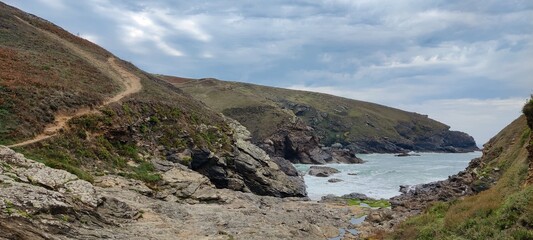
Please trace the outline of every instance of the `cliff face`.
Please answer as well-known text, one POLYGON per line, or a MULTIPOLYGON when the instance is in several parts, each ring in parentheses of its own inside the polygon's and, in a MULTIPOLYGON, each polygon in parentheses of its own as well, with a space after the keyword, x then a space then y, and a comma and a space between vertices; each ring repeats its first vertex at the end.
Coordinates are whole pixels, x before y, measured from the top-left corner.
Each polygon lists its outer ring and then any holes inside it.
MULTIPOLYGON (((200 100, 213 109, 239 121, 251 131, 254 142, 258 143, 269 142, 279 138, 284 138, 292 132, 305 133, 311 140, 328 148, 337 142, 352 153, 393 153, 411 151, 457 152, 473 151, 478 149, 474 140, 471 136, 461 132, 449 131, 450 127, 419 114, 370 103, 317 93, 276 88, 243 83, 222 81, 214 79, 191 80, 164 76, 159 76, 200 100), (303 127, 293 128, 297 123, 303 127)), ((306 158, 293 160, 297 162, 305 162, 306 158)))

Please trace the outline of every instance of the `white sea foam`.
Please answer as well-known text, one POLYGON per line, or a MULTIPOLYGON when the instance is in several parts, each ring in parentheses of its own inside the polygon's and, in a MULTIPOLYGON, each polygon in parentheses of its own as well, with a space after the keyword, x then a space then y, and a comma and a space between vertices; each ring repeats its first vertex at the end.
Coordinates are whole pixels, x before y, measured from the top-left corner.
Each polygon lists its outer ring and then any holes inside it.
MULTIPOLYGON (((397 157, 392 154, 362 154, 357 156, 366 161, 364 164, 331 164, 325 165, 340 170, 340 173, 335 174, 328 178, 316 177, 307 175, 304 178, 309 196, 312 200, 318 200, 323 196, 329 194, 342 195, 354 192, 366 194, 367 196, 375 198, 389 198, 400 194, 399 189, 399 185, 413 185, 446 179, 447 177, 465 169, 469 162, 474 158, 481 156, 481 152, 475 152, 471 153, 420 153, 420 156, 397 157), (343 180, 342 182, 332 183, 328 182, 329 178, 338 178, 343 180), (355 173, 358 175, 349 175, 349 173, 355 173)), ((300 171, 307 171, 311 165, 295 164, 296 168, 300 171)))

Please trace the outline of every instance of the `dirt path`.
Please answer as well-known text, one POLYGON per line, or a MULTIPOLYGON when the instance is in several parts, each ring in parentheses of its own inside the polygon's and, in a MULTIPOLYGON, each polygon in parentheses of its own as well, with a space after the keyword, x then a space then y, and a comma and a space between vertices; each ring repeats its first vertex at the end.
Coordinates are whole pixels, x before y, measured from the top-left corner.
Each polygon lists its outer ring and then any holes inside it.
MULTIPOLYGON (((63 39, 49 32, 37 28, 23 20, 17 17, 21 21, 26 24, 33 27, 52 39, 62 44, 94 66, 107 76, 114 80, 122 83, 124 87, 121 91, 111 98, 107 100, 97 108, 116 102, 131 94, 139 92, 142 88, 141 79, 118 64, 115 58, 111 57, 104 61, 98 59, 74 44, 63 39)), ((9 147, 18 147, 38 142, 49 138, 57 134, 60 130, 64 128, 69 120, 75 117, 99 112, 97 109, 81 108, 76 111, 69 113, 58 113, 55 117, 54 123, 47 125, 42 133, 31 139, 15 144, 8 146, 9 147)))

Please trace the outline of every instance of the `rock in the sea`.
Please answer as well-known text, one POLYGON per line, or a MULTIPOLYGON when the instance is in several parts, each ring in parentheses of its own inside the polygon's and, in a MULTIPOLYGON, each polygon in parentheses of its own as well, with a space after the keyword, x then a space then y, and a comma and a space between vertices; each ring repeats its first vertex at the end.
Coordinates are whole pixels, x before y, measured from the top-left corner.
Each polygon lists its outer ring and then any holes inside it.
POLYGON ((329 181, 327 182, 334 183, 341 182, 344 180, 337 178, 332 178, 327 180, 329 181))
POLYGON ((321 166, 311 166, 308 172, 308 174, 313 176, 320 177, 328 177, 332 175, 340 172, 340 171, 336 169, 331 167, 321 166))
POLYGON ((416 156, 421 156, 420 154, 412 153, 403 152, 395 155, 397 157, 401 157, 416 156))
POLYGON ((332 160, 331 162, 338 163, 352 163, 356 164, 359 163, 363 163, 364 161, 356 156, 351 150, 347 149, 341 149, 331 148, 329 152, 331 156, 332 160))

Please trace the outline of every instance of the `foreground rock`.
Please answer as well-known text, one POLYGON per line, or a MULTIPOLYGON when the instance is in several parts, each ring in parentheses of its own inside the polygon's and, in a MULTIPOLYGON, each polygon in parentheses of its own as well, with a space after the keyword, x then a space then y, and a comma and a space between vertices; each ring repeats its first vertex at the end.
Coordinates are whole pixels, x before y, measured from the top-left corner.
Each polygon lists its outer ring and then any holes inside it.
POLYGON ((29 160, 7 148, 0 146, 0 238, 13 239, 323 239, 338 236, 340 228, 348 228, 355 211, 352 207, 343 207, 319 203, 306 202, 296 198, 276 198, 216 188, 207 177, 179 165, 168 162, 158 162, 166 166, 162 173, 162 181, 154 188, 150 188, 142 182, 112 175, 97 177, 92 185, 64 171, 49 168, 39 163, 29 160), (29 173, 48 172, 52 181, 30 180, 29 173))
POLYGON ((321 166, 311 166, 308 172, 309 175, 319 177, 328 177, 334 174, 339 173, 340 173, 340 171, 336 169, 331 167, 321 166))

